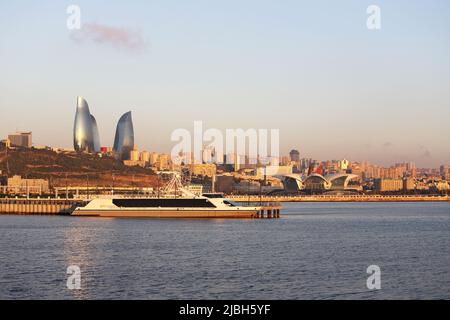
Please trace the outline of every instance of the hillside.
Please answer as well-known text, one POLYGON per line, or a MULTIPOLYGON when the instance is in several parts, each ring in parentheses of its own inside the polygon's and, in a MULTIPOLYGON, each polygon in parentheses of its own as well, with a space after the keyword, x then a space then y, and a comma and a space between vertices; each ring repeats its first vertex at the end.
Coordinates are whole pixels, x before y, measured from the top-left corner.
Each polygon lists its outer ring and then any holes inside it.
POLYGON ((150 170, 139 167, 128 167, 123 165, 122 162, 110 157, 99 157, 95 155, 77 153, 73 152, 57 153, 51 150, 25 149, 8 150, 0 149, 0 170, 5 174, 9 171, 9 176, 16 175, 31 178, 41 178, 50 180, 52 186, 58 187, 59 186, 71 185, 84 186, 88 178, 91 185, 104 186, 112 186, 114 177, 114 186, 146 187, 156 185, 156 177, 150 170))

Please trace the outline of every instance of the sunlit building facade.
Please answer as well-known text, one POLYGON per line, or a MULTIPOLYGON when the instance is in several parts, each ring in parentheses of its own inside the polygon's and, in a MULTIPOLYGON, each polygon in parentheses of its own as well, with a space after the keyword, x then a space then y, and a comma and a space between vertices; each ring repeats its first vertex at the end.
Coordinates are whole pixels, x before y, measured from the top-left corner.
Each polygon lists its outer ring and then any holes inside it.
POLYGON ((8 139, 10 143, 10 145, 17 147, 21 147, 30 148, 32 147, 32 132, 18 132, 14 134, 8 135, 8 139))

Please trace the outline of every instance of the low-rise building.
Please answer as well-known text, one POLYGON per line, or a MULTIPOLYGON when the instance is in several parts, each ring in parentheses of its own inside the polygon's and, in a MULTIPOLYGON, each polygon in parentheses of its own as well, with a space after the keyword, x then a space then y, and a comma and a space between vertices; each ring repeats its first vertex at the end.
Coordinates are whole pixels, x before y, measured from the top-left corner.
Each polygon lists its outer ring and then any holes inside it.
POLYGON ((225 175, 217 175, 215 178, 215 188, 214 188, 216 192, 222 192, 226 194, 231 194, 233 191, 234 182, 234 178, 232 175, 228 174, 223 174, 225 175))
POLYGON ((145 161, 135 160, 124 160, 123 163, 126 166, 132 167, 135 166, 145 167, 146 166, 146 162, 145 161))
POLYGON ((434 183, 434 189, 439 192, 443 192, 448 191, 450 190, 450 186, 448 182, 446 181, 439 181, 434 183))
POLYGON ((5 140, 1 140, 1 142, 0 142, 3 146, 7 148, 11 148, 11 141, 8 139, 3 139, 5 140))
POLYGON ((293 173, 293 167, 292 165, 288 165, 286 166, 272 166, 258 167, 255 171, 255 175, 262 178, 262 177, 267 176, 284 175, 288 175, 293 173))
POLYGON ((8 135, 8 139, 13 147, 20 147, 31 148, 32 146, 32 132, 16 132, 18 133, 8 135))
POLYGON ((403 180, 403 190, 406 191, 410 191, 415 189, 415 183, 414 179, 410 178, 406 178, 404 179, 403 180))
POLYGON ((49 181, 42 179, 22 179, 21 176, 16 175, 8 179, 7 188, 8 193, 13 194, 26 194, 24 193, 36 194, 49 193, 49 181))
POLYGON ((215 175, 217 171, 217 169, 215 164, 190 164, 189 167, 190 174, 197 176, 211 177, 215 175))
POLYGON ((394 192, 403 190, 403 179, 386 179, 380 178, 374 180, 374 191, 379 192, 394 192))

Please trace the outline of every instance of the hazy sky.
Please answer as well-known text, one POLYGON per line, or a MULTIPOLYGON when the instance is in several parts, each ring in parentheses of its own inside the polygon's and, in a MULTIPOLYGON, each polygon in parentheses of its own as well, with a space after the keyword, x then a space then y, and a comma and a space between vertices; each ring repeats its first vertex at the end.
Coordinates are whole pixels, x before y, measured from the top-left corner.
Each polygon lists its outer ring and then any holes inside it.
POLYGON ((205 128, 280 128, 282 153, 296 147, 304 158, 366 160, 385 165, 402 161, 414 161, 420 166, 435 166, 450 162, 450 1, 375 1, 353 0, 334 1, 195 0, 125 1, 0 1, 0 136, 19 130, 33 130, 35 144, 72 147, 72 132, 77 95, 85 97, 98 122, 102 146, 112 146, 116 124, 121 114, 129 110, 133 112, 136 142, 140 149, 169 152, 176 143, 170 142, 170 133, 177 128, 193 129, 193 120, 202 120, 205 128), (81 30, 71 31, 66 27, 67 7, 76 3, 81 9, 81 30), (381 7, 381 31, 368 30, 366 9, 371 3, 381 7))

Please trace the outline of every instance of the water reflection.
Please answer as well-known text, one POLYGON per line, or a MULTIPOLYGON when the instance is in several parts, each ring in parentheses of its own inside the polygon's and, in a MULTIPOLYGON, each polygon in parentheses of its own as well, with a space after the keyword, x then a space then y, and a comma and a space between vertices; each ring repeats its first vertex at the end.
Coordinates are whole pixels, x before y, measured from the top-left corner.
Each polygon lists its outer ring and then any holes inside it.
MULTIPOLYGON (((102 251, 97 250, 97 246, 102 244, 105 240, 111 238, 112 228, 115 219, 80 218, 76 217, 68 217, 68 227, 64 229, 63 245, 62 249, 66 267, 73 266, 78 266, 81 271, 81 289, 67 289, 68 294, 75 299, 86 299, 95 298, 92 293, 96 290, 92 288, 95 284, 96 273, 105 266, 98 265, 102 263, 102 251)), ((69 277, 68 273, 66 276, 69 277)))

